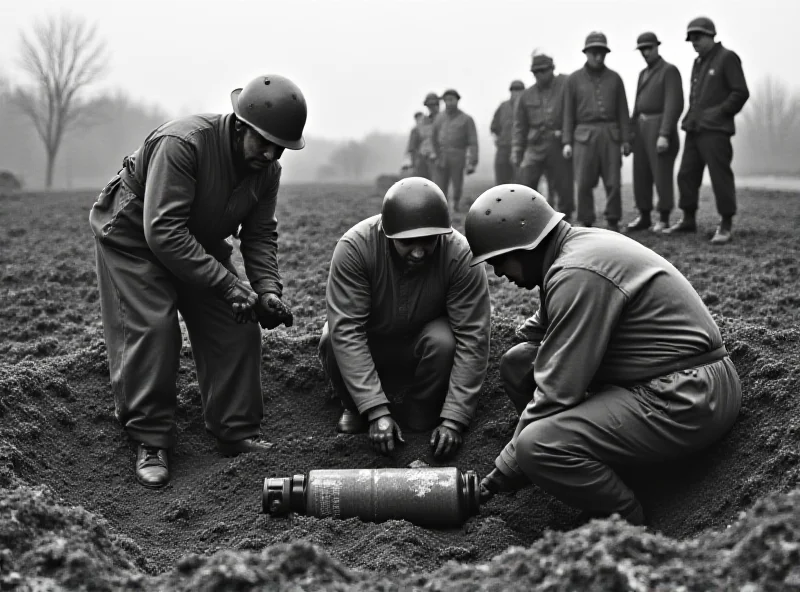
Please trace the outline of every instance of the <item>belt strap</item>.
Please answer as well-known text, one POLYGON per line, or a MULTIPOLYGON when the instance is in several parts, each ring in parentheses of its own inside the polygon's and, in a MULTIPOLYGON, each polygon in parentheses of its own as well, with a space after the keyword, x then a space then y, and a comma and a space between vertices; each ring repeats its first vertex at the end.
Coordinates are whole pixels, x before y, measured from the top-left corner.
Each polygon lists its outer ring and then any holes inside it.
POLYGON ((657 378, 678 372, 710 364, 723 359, 729 355, 724 344, 716 349, 700 354, 672 362, 659 365, 653 368, 653 373, 650 377, 622 384, 619 386, 627 386, 644 383, 657 378))

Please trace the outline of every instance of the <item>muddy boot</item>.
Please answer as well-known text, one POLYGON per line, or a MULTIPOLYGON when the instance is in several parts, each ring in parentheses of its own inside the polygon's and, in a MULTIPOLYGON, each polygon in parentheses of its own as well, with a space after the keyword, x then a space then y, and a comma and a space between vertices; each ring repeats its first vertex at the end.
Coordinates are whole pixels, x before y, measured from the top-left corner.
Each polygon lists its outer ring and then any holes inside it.
POLYGON ((646 230, 650 228, 651 224, 651 219, 649 211, 641 211, 639 216, 626 226, 628 232, 633 232, 646 230))
POLYGON ((135 476, 138 483, 145 487, 155 489, 165 486, 170 481, 168 454, 167 449, 149 446, 139 443, 137 447, 137 458, 135 468, 135 476))
POLYGON ((716 245, 726 244, 731 241, 732 225, 732 217, 723 217, 721 223, 716 230, 715 234, 709 242, 716 245))
POLYGON ((368 428, 368 422, 357 412, 345 408, 337 424, 337 431, 341 433, 352 434, 365 433, 368 428))
POLYGON ((270 450, 270 446, 254 437, 233 441, 226 441, 217 439, 217 446, 219 451, 223 456, 230 457, 245 453, 260 452, 266 452, 270 450))
POLYGON ((652 232, 657 233, 663 233, 670 226, 669 222, 670 212, 660 212, 660 220, 655 223, 652 228, 652 232))
POLYGON ((695 216, 695 212, 684 211, 682 218, 675 224, 663 230, 663 234, 682 233, 694 233, 697 229, 695 216))

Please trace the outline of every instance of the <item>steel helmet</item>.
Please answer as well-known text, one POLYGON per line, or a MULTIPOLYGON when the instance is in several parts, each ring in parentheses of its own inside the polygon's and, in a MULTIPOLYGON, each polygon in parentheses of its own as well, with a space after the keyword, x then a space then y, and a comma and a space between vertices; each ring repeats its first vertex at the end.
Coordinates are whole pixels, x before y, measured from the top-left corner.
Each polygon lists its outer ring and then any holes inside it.
POLYGON ((526 186, 517 184, 505 184, 491 188, 478 197, 470 208, 465 220, 465 234, 473 255, 470 265, 474 266, 496 256, 519 249, 531 250, 537 247, 540 243, 565 215, 553 209, 541 194, 526 186))
POLYGON ((422 177, 410 177, 397 182, 387 191, 382 204, 381 213, 382 228, 388 239, 406 239, 452 233, 452 229, 449 209, 445 195, 435 183, 422 177))
POLYGON ((694 32, 698 32, 712 37, 716 36, 716 31, 714 23, 710 18, 701 16, 694 19, 688 24, 686 41, 690 41, 689 35, 694 32))
POLYGON ((292 150, 300 150, 305 146, 303 131, 307 117, 307 108, 305 99, 299 88, 289 79, 279 75, 271 74, 255 78, 243 88, 236 89, 230 94, 233 110, 238 119, 249 125, 270 142, 292 150))
POLYGON ((583 50, 584 54, 587 50, 595 48, 603 49, 607 52, 611 51, 607 43, 607 39, 604 33, 597 31, 591 31, 585 41, 585 46, 583 50))

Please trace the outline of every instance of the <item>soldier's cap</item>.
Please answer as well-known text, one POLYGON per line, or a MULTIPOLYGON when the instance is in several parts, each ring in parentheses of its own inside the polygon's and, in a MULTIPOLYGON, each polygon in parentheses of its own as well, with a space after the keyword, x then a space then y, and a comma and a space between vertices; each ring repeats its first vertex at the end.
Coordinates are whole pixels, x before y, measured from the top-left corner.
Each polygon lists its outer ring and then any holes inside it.
POLYGON ((658 39, 655 33, 647 31, 638 36, 636 49, 640 50, 647 47, 651 47, 660 45, 661 43, 658 39))
POLYGON ((531 71, 534 72, 540 71, 544 71, 549 69, 554 68, 554 63, 553 58, 545 54, 534 53, 532 57, 531 71))
POLYGON ((423 105, 427 106, 429 104, 434 103, 438 104, 439 103, 441 99, 436 93, 431 92, 426 95, 424 100, 423 105))
POLYGON ((442 99, 444 99, 447 95, 454 96, 458 101, 461 98, 458 92, 455 90, 451 88, 451 89, 444 90, 446 91, 442 94, 442 99))
POLYGON ((608 53, 612 50, 608 47, 606 35, 601 32, 593 31, 586 38, 583 50, 584 54, 587 50, 596 48, 603 49, 608 53))
POLYGON ((716 29, 712 20, 707 17, 697 17, 691 21, 687 27, 687 32, 686 41, 690 41, 690 33, 696 32, 711 36, 712 37, 716 36, 716 29))
POLYGON ((515 80, 511 82, 509 89, 511 91, 521 90, 525 90, 525 86, 523 82, 520 80, 515 80))

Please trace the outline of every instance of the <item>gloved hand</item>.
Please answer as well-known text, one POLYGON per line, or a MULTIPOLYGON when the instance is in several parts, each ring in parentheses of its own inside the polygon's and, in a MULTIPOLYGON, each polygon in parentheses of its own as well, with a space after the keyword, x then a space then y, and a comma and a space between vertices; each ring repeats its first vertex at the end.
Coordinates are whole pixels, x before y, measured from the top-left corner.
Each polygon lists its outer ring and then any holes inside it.
POLYGON ((564 159, 570 159, 572 158, 573 150, 571 145, 569 144, 565 144, 562 150, 562 154, 564 159))
POLYGON ((656 147, 658 153, 662 153, 666 152, 669 148, 669 141, 667 137, 663 136, 659 136, 657 140, 656 147))
POLYGON ((390 415, 384 415, 370 422, 368 436, 371 444, 374 449, 385 456, 394 451, 395 445, 395 437, 400 442, 405 443, 400 427, 390 415))
POLYGON ((237 279, 235 283, 222 295, 223 300, 230 305, 238 323, 247 322, 252 319, 253 308, 258 301, 258 297, 247 283, 237 279))
POLYGON ((631 149, 631 144, 628 142, 623 142, 621 148, 623 156, 626 157, 630 155, 632 150, 631 149))
POLYGON ((265 293, 260 296, 255 307, 255 311, 258 321, 262 328, 269 329, 273 329, 283 324, 287 327, 293 326, 293 316, 291 311, 275 293, 265 293))
POLYGON ((434 450, 434 458, 446 457, 457 452, 463 442, 461 433, 462 429, 460 425, 453 421, 445 419, 441 424, 434 429, 431 436, 430 445, 434 450))
POLYGON ((479 495, 481 503, 487 503, 496 493, 509 493, 517 490, 523 487, 528 481, 523 475, 512 477, 507 476, 495 467, 491 472, 482 479, 480 485, 479 495))

